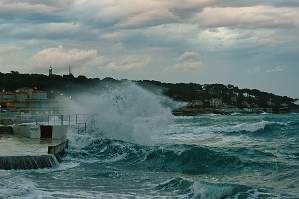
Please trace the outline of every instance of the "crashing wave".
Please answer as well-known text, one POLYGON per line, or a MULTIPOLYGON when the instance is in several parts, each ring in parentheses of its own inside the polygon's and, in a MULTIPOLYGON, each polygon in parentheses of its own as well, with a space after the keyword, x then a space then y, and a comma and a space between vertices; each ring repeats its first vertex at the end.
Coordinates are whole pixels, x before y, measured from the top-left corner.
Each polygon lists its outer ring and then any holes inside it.
POLYGON ((260 122, 252 123, 243 123, 235 125, 223 127, 219 127, 222 128, 217 130, 217 131, 222 132, 229 132, 227 133, 234 132, 256 132, 260 130, 265 130, 266 128, 270 128, 274 126, 284 126, 288 124, 280 122, 279 122, 261 121, 260 122))
POLYGON ((31 181, 28 179, 22 177, 11 175, 13 174, 8 173, 2 174, 4 173, 0 173, 1 180, 0 181, 0 198, 14 199, 15 198, 29 198, 27 199, 34 198, 38 198, 41 194, 42 196, 42 191, 38 191, 36 184, 31 181))
POLYGON ((228 171, 232 168, 238 168, 243 165, 242 161, 238 158, 222 152, 218 152, 205 147, 186 145, 150 146, 144 146, 115 140, 103 139, 99 139, 88 146, 83 148, 79 151, 69 151, 69 156, 74 159, 84 162, 87 160, 92 160, 98 162, 126 166, 134 166, 134 168, 145 168, 158 171, 173 171, 192 174, 196 174, 205 173, 213 171, 214 172, 226 170, 228 171))
MULTIPOLYGON (((287 123, 279 122, 263 121, 265 120, 257 122, 251 123, 244 123, 227 125, 220 126, 222 125, 203 126, 193 127, 195 126, 189 127, 181 127, 184 132, 190 132, 198 134, 199 133, 225 133, 244 132, 249 132, 251 133, 266 130, 264 129, 269 129, 274 128, 277 126, 285 126, 289 124, 287 123)), ((176 133, 171 132, 175 135, 176 133)))
MULTIPOLYGON (((70 112, 79 113, 87 113, 96 115, 94 119, 97 128, 101 130, 96 132, 92 135, 96 138, 100 136, 104 136, 111 139, 117 139, 136 143, 149 145, 153 144, 152 136, 158 136, 163 133, 163 129, 167 127, 168 124, 172 122, 173 118, 171 111, 171 106, 165 97, 154 94, 132 83, 124 83, 116 87, 107 88, 107 89, 96 94, 88 94, 84 93, 74 96, 73 103, 67 105, 70 112)), ((70 141, 76 142, 78 135, 70 133, 70 141)), ((86 134, 86 137, 82 136, 80 139, 90 140, 86 134)), ((87 146, 90 143, 86 142, 87 146)))
POLYGON ((271 191, 266 189, 256 188, 244 185, 239 184, 219 183, 215 183, 203 181, 194 181, 180 177, 176 177, 166 181, 156 186, 156 190, 161 192, 165 192, 165 191, 174 193, 181 198, 204 199, 222 199, 226 198, 226 199, 249 198, 262 198, 266 199, 279 198, 283 198, 285 199, 293 197, 289 196, 280 194, 271 193, 271 191))

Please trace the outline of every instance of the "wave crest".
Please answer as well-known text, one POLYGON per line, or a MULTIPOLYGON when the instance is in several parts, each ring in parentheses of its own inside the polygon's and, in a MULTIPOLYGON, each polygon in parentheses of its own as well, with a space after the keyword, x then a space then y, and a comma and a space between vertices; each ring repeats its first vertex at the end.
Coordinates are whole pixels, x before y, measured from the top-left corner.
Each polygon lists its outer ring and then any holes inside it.
POLYGON ((290 198, 294 198, 287 195, 271 193, 271 191, 265 189, 257 188, 252 187, 240 184, 220 183, 215 183, 203 181, 194 181, 180 177, 176 177, 166 181, 156 186, 157 191, 165 191, 174 193, 183 198, 206 199, 212 199, 235 198, 286 198, 284 199, 290 198))
POLYGON ((231 126, 223 127, 222 128, 221 132, 225 132, 229 133, 236 132, 255 132, 267 129, 267 128, 271 128, 277 126, 283 126, 287 125, 285 123, 277 122, 263 121, 259 121, 261 122, 251 123, 243 123, 231 126))
POLYGON ((197 174, 215 171, 225 170, 229 171, 232 167, 237 168, 241 167, 243 164, 239 158, 225 154, 227 153, 218 152, 208 148, 189 145, 172 145, 156 147, 145 146, 114 140, 104 139, 100 139, 95 141, 90 145, 84 148, 79 151, 75 150, 75 151, 70 150, 69 155, 84 162, 91 159, 97 162, 106 163, 114 163, 114 165, 120 164, 123 166, 134 166, 134 168, 146 168, 151 170, 164 171, 172 171, 193 174, 197 174))

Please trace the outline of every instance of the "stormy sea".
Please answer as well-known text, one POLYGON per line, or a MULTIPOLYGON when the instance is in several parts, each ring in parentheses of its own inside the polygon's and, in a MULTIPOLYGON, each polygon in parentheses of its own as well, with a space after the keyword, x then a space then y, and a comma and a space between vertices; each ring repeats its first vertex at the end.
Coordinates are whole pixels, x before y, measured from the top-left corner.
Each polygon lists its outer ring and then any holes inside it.
MULTIPOLYGON (((67 154, 57 167, 49 169, 10 171, 0 171, 0 198, 150 198, 206 198, 210 199, 233 198, 284 198, 288 199, 299 198, 299 114, 257 114, 245 115, 236 113, 231 116, 211 114, 190 117, 184 116, 176 117, 171 115, 170 109, 164 99, 134 86, 124 89, 114 89, 103 95, 96 96, 88 105, 98 112, 97 129, 89 132, 69 132, 70 147, 67 154)), ((88 106, 84 109, 91 111, 88 106)))

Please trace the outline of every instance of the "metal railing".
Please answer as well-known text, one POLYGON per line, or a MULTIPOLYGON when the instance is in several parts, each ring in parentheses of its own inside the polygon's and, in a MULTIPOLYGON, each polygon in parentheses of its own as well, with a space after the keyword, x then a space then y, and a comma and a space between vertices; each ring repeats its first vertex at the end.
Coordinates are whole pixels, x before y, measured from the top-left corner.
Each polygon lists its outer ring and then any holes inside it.
POLYGON ((33 114, 35 115, 29 114, 22 114, 10 112, 11 113, 0 113, 0 125, 26 124, 47 125, 57 126, 58 125, 66 125, 76 129, 79 132, 87 132, 92 131, 96 129, 96 122, 97 114, 33 114))

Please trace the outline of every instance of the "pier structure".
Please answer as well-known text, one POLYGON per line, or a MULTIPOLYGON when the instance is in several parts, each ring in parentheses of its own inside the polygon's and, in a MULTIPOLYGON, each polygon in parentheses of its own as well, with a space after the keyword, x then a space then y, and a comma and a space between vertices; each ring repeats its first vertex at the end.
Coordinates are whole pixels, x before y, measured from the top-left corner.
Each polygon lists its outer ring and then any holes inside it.
POLYGON ((0 114, 0 169, 8 170, 13 169, 38 169, 49 168, 57 166, 59 162, 66 152, 68 147, 67 132, 70 130, 74 130, 80 133, 85 133, 92 130, 95 126, 94 117, 96 116, 85 114, 61 115, 21 115, 17 114, 6 117, 2 114, 0 114))

